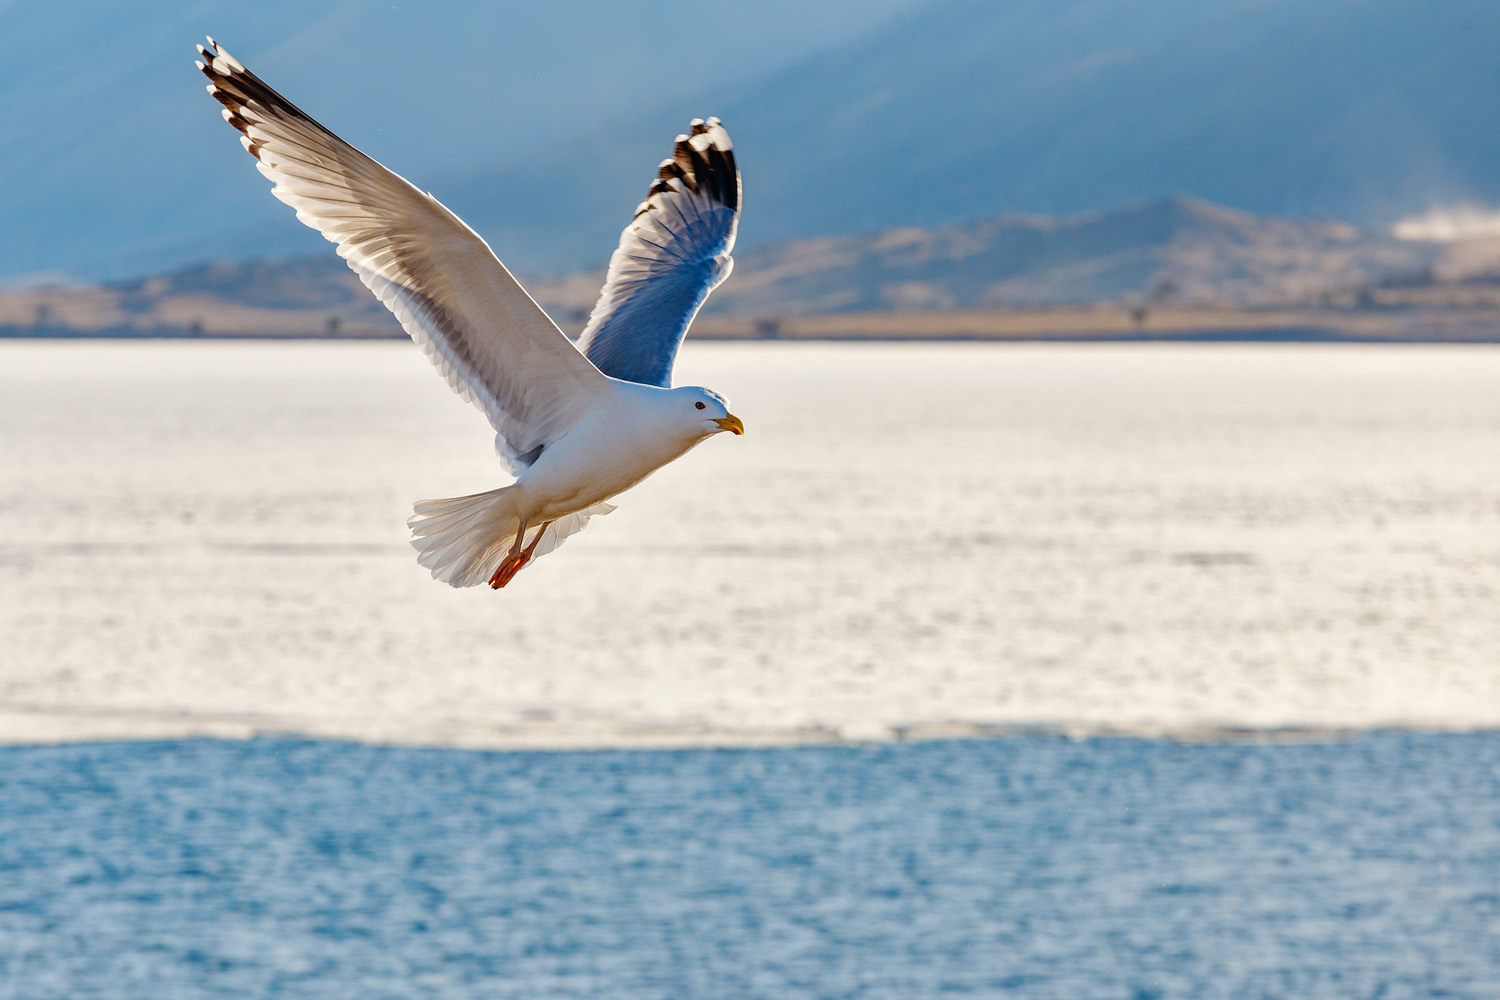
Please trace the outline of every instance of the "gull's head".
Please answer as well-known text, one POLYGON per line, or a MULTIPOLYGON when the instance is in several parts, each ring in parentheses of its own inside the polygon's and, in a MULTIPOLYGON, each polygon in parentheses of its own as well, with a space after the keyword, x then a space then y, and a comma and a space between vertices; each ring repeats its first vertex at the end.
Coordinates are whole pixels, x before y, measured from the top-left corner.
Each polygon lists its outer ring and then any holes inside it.
POLYGON ((679 405, 685 421, 690 422, 700 438, 726 431, 739 435, 744 434, 744 425, 738 417, 729 412, 727 400, 715 392, 699 387, 683 387, 672 391, 680 400, 679 405))

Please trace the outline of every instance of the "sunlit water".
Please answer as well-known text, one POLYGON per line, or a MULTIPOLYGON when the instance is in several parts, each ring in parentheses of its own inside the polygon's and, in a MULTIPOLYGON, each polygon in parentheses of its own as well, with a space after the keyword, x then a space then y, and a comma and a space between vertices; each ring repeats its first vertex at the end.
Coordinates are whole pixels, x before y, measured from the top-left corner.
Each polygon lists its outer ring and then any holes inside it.
POLYGON ((1036 725, 1154 732, 1243 727, 1497 726, 1500 709, 1500 348, 1257 345, 1125 346, 687 344, 677 375, 728 394, 750 433, 714 438, 622 499, 621 508, 522 573, 506 591, 448 589, 416 566, 404 525, 412 499, 466 494, 504 484, 484 417, 452 396, 409 343, 7 343, 0 357, 0 739, 293 732, 422 744, 563 746, 858 740, 1036 725))

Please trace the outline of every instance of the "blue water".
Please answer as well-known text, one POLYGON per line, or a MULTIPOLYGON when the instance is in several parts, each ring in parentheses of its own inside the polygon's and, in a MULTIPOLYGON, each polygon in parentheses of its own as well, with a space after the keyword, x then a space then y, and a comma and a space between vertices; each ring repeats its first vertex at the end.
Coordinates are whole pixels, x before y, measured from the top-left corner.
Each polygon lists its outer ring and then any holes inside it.
POLYGON ((1375 734, 1341 743, 1296 745, 1186 745, 1138 740, 1001 739, 852 748, 533 753, 397 749, 292 740, 83 745, 0 749, 0 998, 342 997, 925 998, 942 996, 1100 998, 1500 997, 1500 735, 1375 734))

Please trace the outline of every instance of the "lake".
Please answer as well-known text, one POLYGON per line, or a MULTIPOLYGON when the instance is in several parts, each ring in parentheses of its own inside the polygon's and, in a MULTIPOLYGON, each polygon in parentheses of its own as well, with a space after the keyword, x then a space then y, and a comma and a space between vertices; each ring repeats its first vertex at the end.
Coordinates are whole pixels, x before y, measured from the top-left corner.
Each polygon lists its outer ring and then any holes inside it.
POLYGON ((1431 997, 1492 1000, 1500 974, 1500 735, 1379 733, 1331 744, 1183 746, 1164 740, 1004 738, 853 747, 546 752, 429 750, 271 739, 0 748, 0 999, 282 997, 286 998, 805 998, 809 1000, 1018 997, 1078 1000, 1431 997))
POLYGON ((757 997, 882 1000, 933 997, 1203 998, 1494 997, 1500 962, 1500 348, 1416 346, 689 344, 680 375, 730 395, 748 436, 715 438, 622 499, 621 507, 495 593, 433 584, 405 542, 410 501, 501 486, 486 423, 449 393, 406 343, 0 343, 0 745, 0 1000, 106 997, 757 997))
POLYGON ((454 398, 409 343, 0 343, 0 741, 284 733, 470 748, 792 744, 1036 731, 1219 734, 1245 729, 1486 728, 1500 724, 1500 355, 1496 346, 687 344, 678 375, 727 394, 749 434, 714 438, 622 499, 620 509, 524 571, 506 591, 455 591, 429 580, 405 542, 411 501, 502 486, 483 416, 454 398))

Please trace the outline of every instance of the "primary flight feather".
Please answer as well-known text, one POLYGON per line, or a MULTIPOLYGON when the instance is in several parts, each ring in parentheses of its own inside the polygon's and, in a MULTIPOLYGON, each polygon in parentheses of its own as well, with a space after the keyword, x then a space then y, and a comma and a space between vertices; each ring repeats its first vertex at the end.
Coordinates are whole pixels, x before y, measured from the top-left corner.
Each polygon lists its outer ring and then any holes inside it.
POLYGON ((697 387, 671 388, 671 373, 679 345, 704 299, 730 272, 740 201, 740 183, 729 136, 717 119, 695 120, 678 140, 614 251, 602 293, 576 348, 501 263, 481 237, 442 204, 335 135, 275 92, 210 37, 197 65, 210 80, 209 88, 279 199, 294 208, 299 219, 323 235, 422 348, 451 387, 486 413, 496 432, 496 450, 516 479, 512 485, 467 497, 417 502, 409 524, 420 564, 451 586, 505 586, 521 568, 584 527, 591 517, 615 509, 607 501, 713 434, 745 430, 719 394, 697 387))

